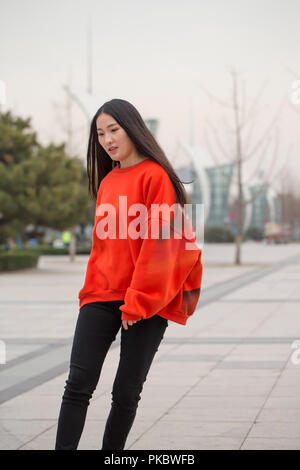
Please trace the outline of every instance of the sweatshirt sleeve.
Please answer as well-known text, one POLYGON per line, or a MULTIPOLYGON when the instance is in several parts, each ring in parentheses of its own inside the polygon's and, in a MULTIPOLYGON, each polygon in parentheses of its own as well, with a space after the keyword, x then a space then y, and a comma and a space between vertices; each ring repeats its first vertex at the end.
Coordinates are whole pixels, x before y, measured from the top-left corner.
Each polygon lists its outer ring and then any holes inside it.
MULTIPOLYGON (((178 214, 182 224, 182 231, 175 222, 174 212, 169 210, 170 217, 168 217, 168 210, 154 214, 151 210, 154 204, 165 204, 169 208, 176 203, 176 195, 174 187, 167 173, 164 169, 157 174, 150 175, 145 187, 145 198, 147 209, 147 236, 143 238, 130 285, 127 289, 123 304, 119 307, 122 312, 121 320, 139 320, 149 318, 161 310, 172 301, 179 291, 199 257, 199 248, 195 242, 195 238, 191 223, 189 221, 188 230, 186 224, 184 235, 183 215, 183 210, 179 210, 178 214), (152 225, 154 236, 151 236, 151 229, 152 225), (189 231, 188 239, 184 236, 189 231)), ((129 237, 129 243, 137 242, 129 237)), ((177 204, 177 208, 182 207, 177 204)))

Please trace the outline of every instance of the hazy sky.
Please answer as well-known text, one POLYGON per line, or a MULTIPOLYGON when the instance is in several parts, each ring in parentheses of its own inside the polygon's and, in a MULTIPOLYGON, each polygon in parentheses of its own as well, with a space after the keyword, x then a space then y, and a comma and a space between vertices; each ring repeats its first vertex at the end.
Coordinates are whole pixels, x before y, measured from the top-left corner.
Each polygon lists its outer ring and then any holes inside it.
MULTIPOLYGON (((63 107, 67 99, 61 86, 70 80, 74 87, 86 89, 87 83, 87 28, 89 15, 92 23, 93 87, 95 92, 132 101, 144 118, 157 117, 160 121, 158 139, 171 161, 175 160, 177 139, 190 139, 191 102, 195 142, 204 146, 203 131, 207 117, 219 129, 223 129, 221 117, 226 125, 232 125, 232 115, 223 115, 223 109, 209 101, 201 86, 225 101, 231 101, 232 85, 229 70, 233 65, 246 83, 249 105, 265 83, 260 102, 261 108, 260 123, 252 136, 258 138, 276 113, 283 99, 285 104, 280 121, 279 170, 291 143, 293 147, 290 165, 300 178, 300 105, 292 105, 290 99, 292 82, 300 75, 300 0, 184 0, 116 0, 112 1, 90 0, 0 0, 0 79, 5 81, 7 89, 7 107, 24 116, 32 116, 32 122, 42 142, 47 143, 52 139, 58 142, 63 138, 63 107)), ((74 143, 77 153, 84 155, 87 143, 86 121, 76 104, 73 108, 74 143)), ((230 150, 228 135, 223 131, 224 146, 230 150)), ((267 161, 271 154, 271 149, 265 157, 267 161)))

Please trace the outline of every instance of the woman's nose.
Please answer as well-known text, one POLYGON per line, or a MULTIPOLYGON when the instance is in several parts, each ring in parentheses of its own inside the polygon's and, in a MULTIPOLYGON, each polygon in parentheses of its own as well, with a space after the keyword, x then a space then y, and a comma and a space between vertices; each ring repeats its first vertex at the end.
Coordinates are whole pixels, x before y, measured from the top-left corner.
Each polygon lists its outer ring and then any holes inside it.
POLYGON ((107 146, 112 145, 112 141, 111 137, 107 137, 105 140, 105 145, 107 146))

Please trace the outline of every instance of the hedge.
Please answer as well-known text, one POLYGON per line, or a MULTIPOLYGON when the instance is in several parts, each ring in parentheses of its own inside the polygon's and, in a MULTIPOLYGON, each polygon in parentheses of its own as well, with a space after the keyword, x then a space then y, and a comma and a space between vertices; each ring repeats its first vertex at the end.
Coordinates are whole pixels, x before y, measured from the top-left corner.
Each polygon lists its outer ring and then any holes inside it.
MULTIPOLYGON (((48 245, 36 245, 38 246, 26 247, 17 247, 12 250, 15 252, 29 252, 36 253, 39 255, 68 255, 69 253, 69 247, 55 248, 52 247, 48 245)), ((76 254, 85 254, 89 255, 91 250, 91 245, 82 245, 77 247, 76 248, 76 254)), ((0 247, 0 253, 2 252, 0 247)))
POLYGON ((214 226, 216 227, 209 227, 205 228, 204 236, 205 242, 218 243, 230 243, 234 242, 234 237, 232 233, 228 228, 214 226))
POLYGON ((30 251, 26 252, 22 250, 7 252, 3 252, 1 249, 0 254, 0 271, 9 271, 29 268, 36 267, 38 262, 39 257, 39 253, 34 253, 30 251))
MULTIPOLYGON (((36 267, 38 262, 39 256, 44 255, 69 255, 69 247, 58 248, 54 248, 48 245, 39 245, 35 247, 16 247, 9 251, 3 247, 0 247, 0 271, 8 271, 36 267)), ((83 246, 77 248, 76 254, 81 254, 90 255, 91 246, 85 246, 81 245, 83 246)))

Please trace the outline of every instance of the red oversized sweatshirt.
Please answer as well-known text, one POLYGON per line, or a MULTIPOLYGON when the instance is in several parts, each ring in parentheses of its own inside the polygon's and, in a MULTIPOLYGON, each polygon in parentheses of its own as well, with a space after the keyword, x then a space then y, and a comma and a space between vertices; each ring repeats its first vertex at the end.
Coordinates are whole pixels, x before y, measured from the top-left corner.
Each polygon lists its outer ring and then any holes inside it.
POLYGON ((80 308, 87 303, 100 301, 123 300, 124 302, 120 307, 122 320, 139 320, 149 318, 156 314, 180 324, 185 325, 188 319, 195 311, 200 294, 202 275, 202 250, 197 246, 193 228, 186 239, 186 231, 179 231, 171 212, 169 220, 166 212, 152 212, 153 204, 167 204, 169 208, 176 203, 176 195, 174 187, 165 169, 152 159, 148 158, 128 168, 114 167, 103 179, 98 189, 92 247, 87 267, 84 284, 78 295, 80 308), (169 226, 170 235, 162 235, 169 226))

